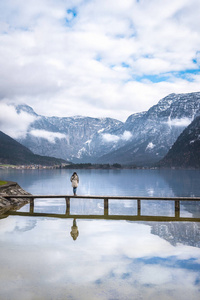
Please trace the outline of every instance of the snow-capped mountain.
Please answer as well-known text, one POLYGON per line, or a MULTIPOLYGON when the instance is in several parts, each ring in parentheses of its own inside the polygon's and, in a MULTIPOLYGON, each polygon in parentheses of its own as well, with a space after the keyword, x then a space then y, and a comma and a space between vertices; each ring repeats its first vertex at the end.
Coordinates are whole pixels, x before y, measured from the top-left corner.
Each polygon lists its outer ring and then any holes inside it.
POLYGON ((26 105, 15 106, 18 113, 25 112, 35 117, 34 120, 29 127, 26 136, 16 139, 21 143, 37 154, 52 156, 69 160, 75 162, 121 163, 126 164, 147 165, 158 161, 164 157, 181 133, 193 120, 200 111, 200 92, 186 94, 171 94, 159 101, 157 105, 151 107, 148 111, 130 115, 125 123, 111 118, 95 118, 78 116, 61 118, 59 117, 48 117, 37 115, 32 108, 26 105))
POLYGON ((32 109, 32 108, 26 105, 19 105, 15 107, 18 113, 25 112, 29 114, 34 115, 35 119, 29 126, 26 136, 17 138, 17 141, 24 145, 36 154, 51 156, 75 161, 89 156, 92 159, 96 150, 92 149, 90 154, 90 144, 95 135, 104 130, 108 131, 115 128, 121 127, 123 123, 117 120, 109 118, 95 118, 78 116, 62 118, 58 117, 47 117, 36 114, 32 109))
POLYGON ((200 111, 200 93, 180 94, 171 94, 159 101, 158 104, 152 107, 146 112, 139 114, 130 116, 124 124, 124 131, 127 130, 130 132, 131 136, 130 140, 122 147, 103 156, 97 161, 102 162, 108 162, 112 163, 116 161, 120 163, 127 164, 146 165, 154 163, 158 161, 165 156, 178 137, 186 127, 190 124, 200 111))

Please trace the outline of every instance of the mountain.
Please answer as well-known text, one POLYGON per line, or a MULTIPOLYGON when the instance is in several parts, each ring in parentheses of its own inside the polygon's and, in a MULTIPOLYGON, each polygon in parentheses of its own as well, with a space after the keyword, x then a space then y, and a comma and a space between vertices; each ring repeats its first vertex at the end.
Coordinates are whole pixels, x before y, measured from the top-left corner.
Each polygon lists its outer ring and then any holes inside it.
POLYGON ((164 167, 187 167, 200 168, 200 116, 199 116, 194 119, 194 120, 181 134, 176 141, 165 157, 159 162, 159 166, 164 167))
POLYGON ((7 135, 0 131, 0 163, 7 164, 30 164, 51 165, 66 163, 66 161, 52 157, 48 157, 44 156, 36 155, 27 148, 16 141, 7 135))
POLYGON ((34 116, 34 120, 29 127, 26 136, 16 139, 22 144, 29 148, 32 152, 42 155, 54 156, 60 158, 66 159, 75 162, 90 162, 94 161, 94 158, 99 156, 102 154, 107 153, 107 148, 103 151, 102 147, 98 150, 98 143, 91 143, 99 133, 105 130, 108 131, 117 129, 124 125, 123 123, 117 120, 110 118, 95 118, 78 116, 72 117, 65 117, 61 118, 57 117, 48 117, 37 115, 28 105, 19 105, 15 107, 18 113, 26 112, 34 116))
POLYGON ((15 106, 17 113, 25 112, 33 117, 34 121, 29 126, 26 136, 16 139, 22 144, 27 147, 34 153, 41 155, 46 155, 66 159, 78 163, 114 163, 138 165, 138 166, 151 165, 161 160, 167 153, 178 137, 182 132, 194 119, 200 110, 200 92, 195 93, 181 94, 171 94, 161 100, 147 111, 130 115, 127 120, 123 122, 110 118, 95 118, 79 116, 73 117, 47 117, 36 114, 31 107, 24 105, 19 105, 15 106))
POLYGON ((157 162, 165 156, 178 137, 182 132, 192 121, 200 111, 200 92, 195 93, 185 94, 171 94, 161 100, 147 111, 140 114, 130 116, 124 124, 124 130, 130 132, 131 136, 130 140, 124 145, 116 150, 106 154, 99 158, 97 162, 106 163, 112 163, 117 162, 123 164, 150 165, 157 162))

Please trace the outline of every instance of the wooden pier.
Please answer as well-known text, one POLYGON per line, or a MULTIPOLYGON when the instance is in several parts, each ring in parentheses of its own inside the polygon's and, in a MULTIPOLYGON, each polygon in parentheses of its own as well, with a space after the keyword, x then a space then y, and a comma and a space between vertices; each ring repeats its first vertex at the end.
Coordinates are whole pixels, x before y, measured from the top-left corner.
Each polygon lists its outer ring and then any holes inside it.
POLYGON ((7 199, 14 198, 23 198, 30 199, 30 209, 29 213, 25 212, 21 212, 11 211, 8 213, 9 215, 34 216, 42 216, 62 218, 76 218, 76 219, 80 218, 107 219, 123 220, 138 221, 171 221, 200 222, 200 218, 196 218, 180 217, 180 206, 181 202, 196 201, 200 201, 200 197, 142 197, 120 196, 100 196, 82 195, 78 196, 64 195, 0 195, 7 199), (70 214, 70 203, 71 199, 95 199, 104 201, 104 211, 103 215, 74 215, 70 214), (174 216, 170 217, 166 216, 151 216, 141 215, 142 200, 149 201, 174 201, 174 216), (64 214, 34 213, 34 203, 35 199, 50 199, 52 198, 58 199, 62 198, 66 200, 66 213, 64 214), (129 216, 109 215, 109 200, 132 200, 137 202, 137 215, 129 216))

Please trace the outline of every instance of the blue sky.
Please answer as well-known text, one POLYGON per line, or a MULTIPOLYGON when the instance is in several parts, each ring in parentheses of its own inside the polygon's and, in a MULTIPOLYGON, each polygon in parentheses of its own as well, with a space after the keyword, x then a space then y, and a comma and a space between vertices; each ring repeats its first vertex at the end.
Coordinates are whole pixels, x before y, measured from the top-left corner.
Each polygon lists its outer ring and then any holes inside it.
POLYGON ((195 92, 200 90, 200 0, 140 0, 84 0, 8 0, 0 2, 0 104, 4 107, 9 103, 25 103, 33 107, 37 114, 63 116, 83 115, 94 117, 111 117, 124 121, 130 114, 146 110, 170 93, 180 93, 195 92))

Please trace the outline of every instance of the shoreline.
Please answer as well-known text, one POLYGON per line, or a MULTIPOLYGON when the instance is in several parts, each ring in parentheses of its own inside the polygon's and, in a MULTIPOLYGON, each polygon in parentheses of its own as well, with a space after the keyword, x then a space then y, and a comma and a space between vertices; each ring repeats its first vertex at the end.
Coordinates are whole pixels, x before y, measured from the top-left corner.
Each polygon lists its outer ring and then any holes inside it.
POLYGON ((173 167, 162 166, 164 167, 156 166, 143 166, 127 165, 113 164, 115 165, 105 164, 91 164, 84 163, 82 164, 76 164, 61 166, 62 165, 49 166, 45 166, 25 165, 0 165, 0 170, 49 170, 56 169, 81 170, 79 169, 88 170, 123 170, 127 169, 138 170, 200 170, 200 168, 198 167, 189 167, 184 166, 180 167, 171 166, 173 167))

